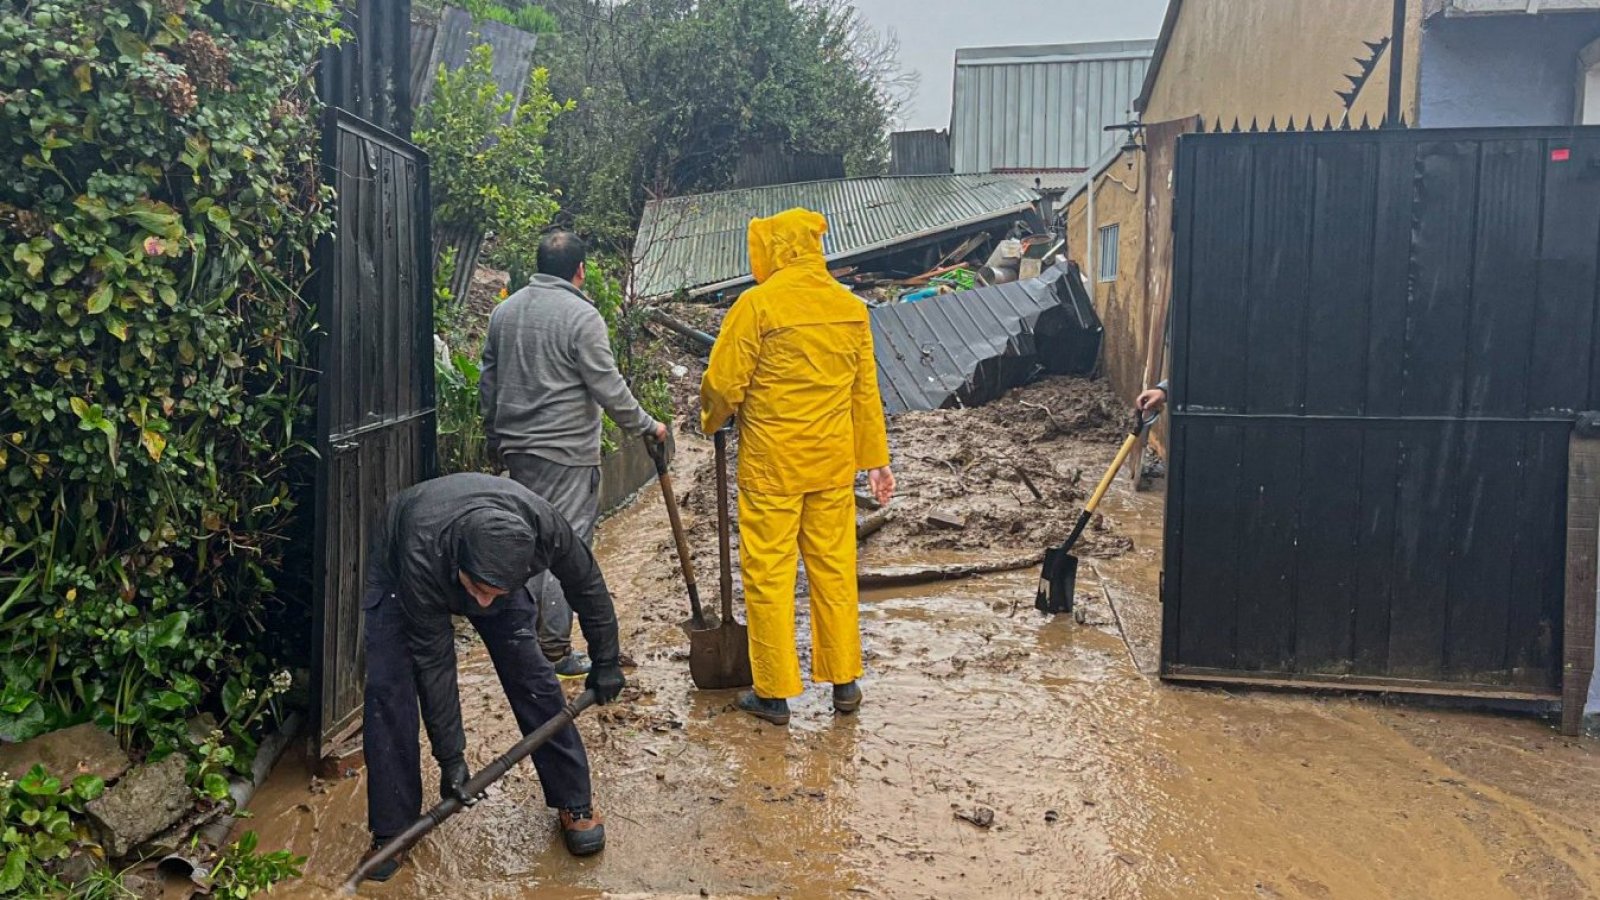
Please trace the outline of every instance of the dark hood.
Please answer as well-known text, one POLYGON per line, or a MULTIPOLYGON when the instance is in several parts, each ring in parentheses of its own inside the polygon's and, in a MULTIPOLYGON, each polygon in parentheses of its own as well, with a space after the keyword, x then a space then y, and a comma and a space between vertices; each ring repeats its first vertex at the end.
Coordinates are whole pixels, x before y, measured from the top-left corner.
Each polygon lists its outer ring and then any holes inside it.
POLYGON ((536 536, 533 529, 520 517, 507 511, 486 508, 473 510, 463 515, 454 528, 456 566, 478 582, 498 588, 512 590, 522 585, 531 575, 531 563, 535 552, 536 536))

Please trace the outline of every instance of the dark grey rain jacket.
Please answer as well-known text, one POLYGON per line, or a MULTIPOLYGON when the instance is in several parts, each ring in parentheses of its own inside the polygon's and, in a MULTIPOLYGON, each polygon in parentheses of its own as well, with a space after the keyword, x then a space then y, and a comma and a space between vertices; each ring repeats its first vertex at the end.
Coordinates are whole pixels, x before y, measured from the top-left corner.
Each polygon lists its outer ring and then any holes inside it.
POLYGON ((459 701, 452 615, 495 616, 506 603, 504 596, 487 608, 480 608, 458 581, 458 571, 465 570, 479 582, 516 591, 532 576, 548 570, 562 586, 567 601, 576 614, 595 667, 617 664, 620 657, 618 626, 612 600, 594 556, 561 515, 543 499, 510 479, 475 473, 460 473, 428 480, 393 497, 370 548, 366 602, 374 606, 387 594, 397 595, 403 608, 408 648, 412 656, 422 715, 436 759, 443 761, 462 754, 465 747, 459 701))

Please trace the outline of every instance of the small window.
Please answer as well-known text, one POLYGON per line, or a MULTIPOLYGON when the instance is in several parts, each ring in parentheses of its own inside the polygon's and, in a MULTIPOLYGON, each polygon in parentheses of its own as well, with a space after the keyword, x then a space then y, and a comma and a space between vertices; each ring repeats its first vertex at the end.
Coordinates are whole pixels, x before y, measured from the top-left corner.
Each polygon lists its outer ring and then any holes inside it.
POLYGON ((1098 269, 1098 281, 1103 282, 1111 282, 1117 280, 1118 268, 1118 254, 1120 242, 1120 226, 1115 224, 1099 228, 1098 269))

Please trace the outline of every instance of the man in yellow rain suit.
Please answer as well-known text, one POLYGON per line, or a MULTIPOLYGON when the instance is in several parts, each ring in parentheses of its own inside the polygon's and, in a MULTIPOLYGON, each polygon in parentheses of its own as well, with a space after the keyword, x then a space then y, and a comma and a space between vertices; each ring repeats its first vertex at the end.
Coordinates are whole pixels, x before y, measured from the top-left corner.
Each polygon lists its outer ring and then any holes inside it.
POLYGON ((862 694, 856 682, 863 671, 858 620, 854 483, 857 471, 866 470, 876 499, 887 504, 894 488, 866 305, 829 276, 821 240, 828 226, 822 214, 793 208, 770 218, 752 220, 747 234, 755 286, 738 298, 723 322, 701 387, 702 429, 710 435, 735 416, 740 436, 738 466, 740 553, 755 690, 739 697, 738 708, 775 724, 788 724, 788 699, 803 693, 794 626, 797 551, 803 555, 811 591, 812 680, 832 684, 835 711, 848 714, 859 708, 862 694))

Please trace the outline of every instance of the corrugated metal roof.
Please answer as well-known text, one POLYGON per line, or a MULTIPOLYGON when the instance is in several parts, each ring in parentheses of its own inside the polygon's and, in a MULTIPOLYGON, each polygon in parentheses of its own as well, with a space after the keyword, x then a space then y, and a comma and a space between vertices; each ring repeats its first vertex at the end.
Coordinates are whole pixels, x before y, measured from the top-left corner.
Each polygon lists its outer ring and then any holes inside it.
POLYGON ((886 414, 982 404, 1044 372, 1055 374, 1089 374, 1097 361, 1102 330, 1075 265, 1057 264, 1035 279, 965 291, 912 303, 897 303, 875 308, 870 313, 882 399, 886 414))
POLYGON ((989 172, 998 169, 1086 169, 1122 136, 1102 129, 1129 120, 1156 44, 1147 40, 1080 44, 962 49, 957 51, 951 129, 953 165, 957 173, 989 172))
POLYGON ((654 298, 685 290, 694 295, 744 284, 751 280, 746 236, 748 221, 800 206, 823 213, 830 222, 823 246, 830 262, 846 261, 917 239, 1003 219, 1027 208, 1039 200, 1037 193, 1003 175, 941 176, 859 178, 768 186, 652 201, 645 209, 636 244, 636 290, 641 297, 654 298))

